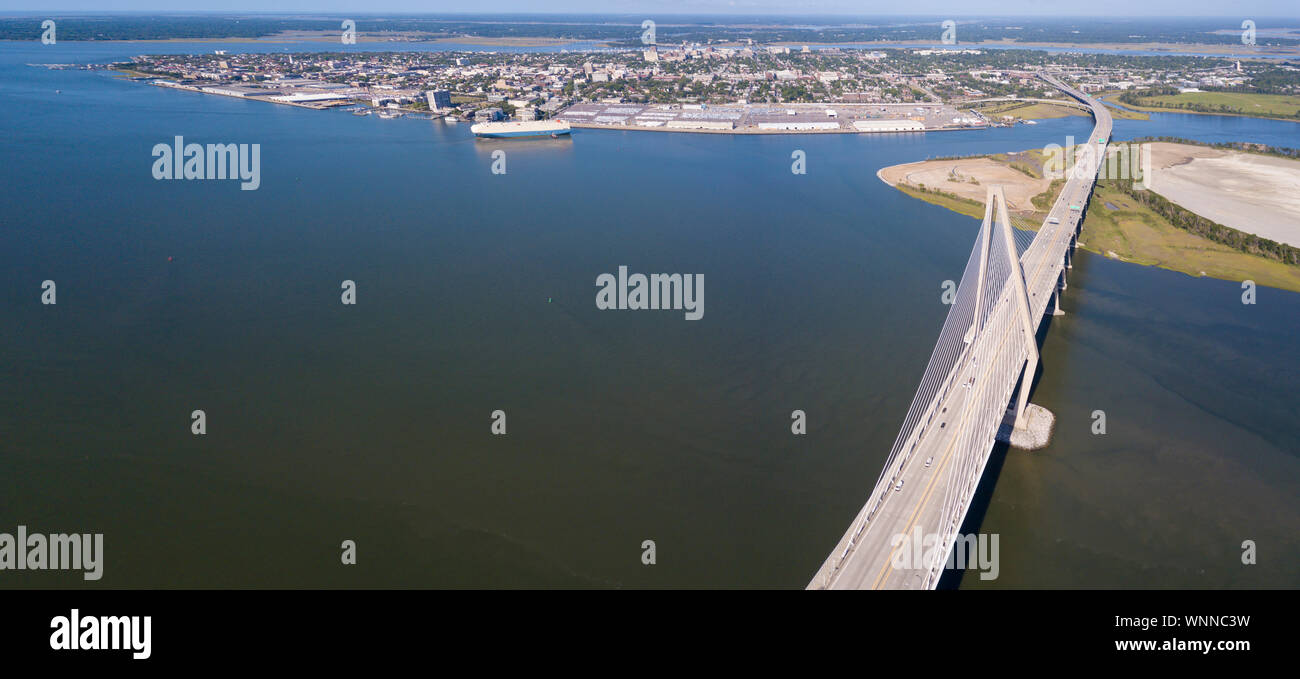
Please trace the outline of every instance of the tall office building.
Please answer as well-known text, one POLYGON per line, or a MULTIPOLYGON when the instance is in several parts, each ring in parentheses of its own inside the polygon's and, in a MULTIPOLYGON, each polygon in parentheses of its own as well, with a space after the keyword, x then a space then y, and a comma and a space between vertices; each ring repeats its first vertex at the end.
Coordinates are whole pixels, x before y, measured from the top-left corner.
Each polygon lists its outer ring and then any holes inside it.
POLYGON ((430 90, 426 92, 428 104, 431 111, 440 111, 448 109, 452 107, 449 91, 445 90, 430 90))

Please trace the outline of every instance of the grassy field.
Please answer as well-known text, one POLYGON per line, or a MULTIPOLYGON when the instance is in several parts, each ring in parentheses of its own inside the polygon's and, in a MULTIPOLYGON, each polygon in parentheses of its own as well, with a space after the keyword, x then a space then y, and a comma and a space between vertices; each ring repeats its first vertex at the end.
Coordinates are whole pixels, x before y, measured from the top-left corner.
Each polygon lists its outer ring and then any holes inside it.
POLYGON ((1154 266, 1198 276, 1203 275, 1221 279, 1239 281, 1250 279, 1261 285, 1300 292, 1300 268, 1255 255, 1247 254, 1173 226, 1168 221, 1116 190, 1099 186, 1095 193, 1080 236, 1081 247, 1092 252, 1140 264, 1154 266))
POLYGON ((163 75, 142 72, 130 69, 121 68, 112 70, 119 75, 116 77, 131 78, 144 77, 153 79, 175 81, 174 77, 163 75))
MULTIPOLYGON (((977 109, 982 113, 995 119, 1005 115, 1020 120, 1052 119, 1073 116, 1085 116, 1090 115, 1081 109, 1073 106, 1031 102, 990 102, 977 109)), ((1111 112, 1113 117, 1117 119, 1128 119, 1149 120, 1149 114, 1133 111, 1126 111, 1112 107, 1111 112)))
POLYGON ((1017 120, 1062 118, 1072 116, 1084 116, 1089 115, 1082 110, 1069 106, 1061 106, 1043 103, 1023 102, 996 102, 978 109, 981 113, 992 118, 999 118, 1003 116, 1010 116, 1017 120))
POLYGON ((1014 153, 1001 153, 988 156, 992 159, 1005 164, 1024 173, 1029 177, 1037 179, 1042 178, 1048 158, 1047 154, 1041 149, 1031 149, 1022 152, 1014 153))
POLYGON ((1093 96, 1104 103, 1112 104, 1108 106, 1113 119, 1150 120, 1150 115, 1144 112, 1124 109, 1119 106, 1126 106, 1114 100, 1121 93, 1117 91, 1109 91, 1096 94, 1093 96))
POLYGON ((929 190, 924 191, 901 184, 894 187, 910 196, 948 209, 961 214, 982 220, 984 212, 984 205, 976 201, 966 199, 951 195, 929 190))
POLYGON ((1051 207, 1062 190, 1065 183, 1066 179, 1062 177, 1053 180, 1048 190, 1034 197, 1032 200, 1034 207, 1046 213, 1051 207))
POLYGON ((1300 96, 1223 92, 1196 92, 1143 98, 1140 105, 1126 105, 1146 111, 1165 111, 1187 113, 1199 113, 1219 115, 1240 115, 1252 117, 1278 117, 1283 118, 1300 114, 1300 96), (1216 109, 1211 111, 1198 111, 1175 108, 1179 104, 1204 106, 1216 109))

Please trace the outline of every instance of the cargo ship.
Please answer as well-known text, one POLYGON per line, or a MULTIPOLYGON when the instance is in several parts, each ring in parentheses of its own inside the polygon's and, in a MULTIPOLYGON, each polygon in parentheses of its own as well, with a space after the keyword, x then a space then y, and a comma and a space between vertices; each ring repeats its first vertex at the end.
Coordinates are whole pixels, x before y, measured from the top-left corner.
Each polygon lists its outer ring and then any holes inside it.
POLYGON ((546 121, 488 122, 478 123, 471 126, 471 132, 477 136, 493 138, 529 137, 547 136, 554 137, 571 134, 570 124, 566 121, 558 121, 548 120, 546 121))

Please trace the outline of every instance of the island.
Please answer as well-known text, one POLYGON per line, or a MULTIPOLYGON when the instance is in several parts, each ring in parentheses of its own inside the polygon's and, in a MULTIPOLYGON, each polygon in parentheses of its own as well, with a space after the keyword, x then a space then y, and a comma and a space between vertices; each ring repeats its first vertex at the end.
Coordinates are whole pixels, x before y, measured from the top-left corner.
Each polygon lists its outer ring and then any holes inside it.
MULTIPOLYGON (((1253 280, 1258 284, 1300 292, 1300 222, 1293 217, 1300 209, 1300 160, 1295 150, 1243 144, 1213 146, 1182 141, 1138 141, 1149 146, 1151 173, 1148 190, 1140 177, 1106 178, 1099 181, 1079 238, 1081 248, 1117 260, 1228 280, 1253 280)), ((1001 184, 1018 225, 1034 229, 1043 219, 1064 180, 1051 177, 1048 151, 1034 148, 1023 152, 930 160, 887 167, 878 172, 879 179, 909 195, 978 219, 982 216, 987 184, 1001 184)))

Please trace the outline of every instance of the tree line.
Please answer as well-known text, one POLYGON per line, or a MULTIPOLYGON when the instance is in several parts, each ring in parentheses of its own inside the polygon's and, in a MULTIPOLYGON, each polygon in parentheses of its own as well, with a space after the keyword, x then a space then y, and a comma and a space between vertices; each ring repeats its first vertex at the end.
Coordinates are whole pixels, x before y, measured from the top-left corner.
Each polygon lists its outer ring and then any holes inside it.
MULTIPOLYGON (((1153 107, 1182 110, 1204 113, 1223 114, 1245 114, 1244 109, 1223 103, 1216 104, 1186 101, 1172 102, 1167 101, 1153 102, 1148 100, 1153 97, 1177 95, 1181 92, 1176 88, 1154 88, 1138 91, 1126 91, 1119 96, 1119 102, 1140 107, 1153 107)), ((1300 109, 1292 113, 1273 111, 1268 113, 1266 117, 1300 120, 1300 109)), ((1239 91, 1226 89, 1212 90, 1206 92, 1214 91, 1233 92, 1239 91)), ((1240 91, 1243 93, 1256 93, 1251 91, 1240 91)))
POLYGON ((1163 142, 1199 146, 1227 150, 1232 150, 1300 160, 1300 148, 1276 147, 1263 144, 1247 142, 1205 142, 1170 136, 1145 136, 1132 139, 1134 143, 1163 142))
POLYGON ((1098 184, 1123 193, 1165 219, 1174 226, 1245 253, 1257 255, 1293 266, 1300 266, 1300 248, 1230 228, 1189 211, 1150 190, 1136 190, 1130 181, 1103 180, 1098 184))

